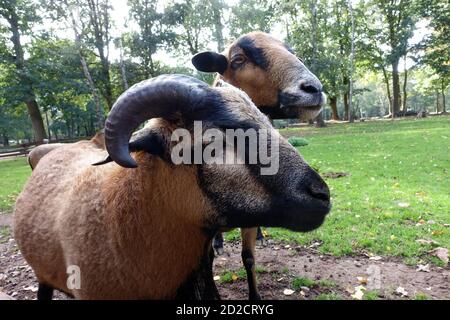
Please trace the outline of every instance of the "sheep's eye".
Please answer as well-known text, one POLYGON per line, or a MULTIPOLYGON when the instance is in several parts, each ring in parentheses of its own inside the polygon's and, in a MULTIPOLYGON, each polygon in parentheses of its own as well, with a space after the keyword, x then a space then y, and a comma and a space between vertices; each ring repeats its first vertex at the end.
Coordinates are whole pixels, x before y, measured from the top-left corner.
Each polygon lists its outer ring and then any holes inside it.
POLYGON ((239 65, 245 62, 245 60, 246 60, 244 56, 240 55, 235 57, 234 57, 232 61, 233 64, 238 65, 239 65))

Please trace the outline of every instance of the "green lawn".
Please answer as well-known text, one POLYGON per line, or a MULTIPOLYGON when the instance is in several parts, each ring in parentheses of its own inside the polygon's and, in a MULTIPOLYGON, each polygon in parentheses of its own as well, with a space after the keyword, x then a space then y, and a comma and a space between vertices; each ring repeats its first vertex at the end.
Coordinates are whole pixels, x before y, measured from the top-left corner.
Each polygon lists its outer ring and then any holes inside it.
POLYGON ((17 196, 20 192, 23 186, 31 172, 30 166, 29 166, 25 157, 12 160, 0 160, 0 212, 10 212, 17 196))
MULTIPOLYGON (((283 135, 304 137, 309 144, 298 148, 305 159, 322 174, 329 172, 347 172, 348 176, 335 179, 326 179, 332 194, 333 209, 323 226, 314 232, 306 233, 295 233, 280 229, 268 229, 269 237, 306 244, 319 240, 324 243, 319 247, 319 251, 340 255, 364 252, 374 254, 400 256, 404 257, 406 262, 415 263, 420 259, 431 260, 439 265, 439 260, 428 257, 427 252, 435 246, 450 248, 450 228, 443 225, 450 224, 450 117, 433 117, 419 120, 386 121, 331 125, 327 128, 319 129, 310 127, 282 130, 283 135), (433 245, 415 242, 420 239, 436 241, 433 245)), ((10 211, 15 199, 29 174, 30 170, 25 158, 0 161, 0 211, 10 211)), ((238 233, 234 231, 226 235, 229 240, 238 237, 238 233)))
MULTIPOLYGON (((336 255, 352 254, 363 251, 367 253, 400 256, 404 257, 406 262, 415 263, 422 257, 428 259, 425 255, 433 245, 415 242, 420 239, 437 241, 434 245, 450 248, 450 228, 443 225, 450 224, 450 117, 435 117, 417 120, 385 121, 333 125, 322 129, 312 128, 285 129, 281 131, 284 136, 298 136, 306 138, 310 144, 298 148, 305 159, 322 174, 328 172, 348 172, 348 176, 335 179, 326 179, 331 189, 333 208, 328 218, 322 227, 311 233, 295 233, 280 229, 267 229, 270 237, 306 244, 319 240, 323 243, 318 250, 336 255)), ((229 239, 235 238, 237 234, 234 232, 228 235, 229 239)), ((438 265, 440 260, 433 259, 438 265)))

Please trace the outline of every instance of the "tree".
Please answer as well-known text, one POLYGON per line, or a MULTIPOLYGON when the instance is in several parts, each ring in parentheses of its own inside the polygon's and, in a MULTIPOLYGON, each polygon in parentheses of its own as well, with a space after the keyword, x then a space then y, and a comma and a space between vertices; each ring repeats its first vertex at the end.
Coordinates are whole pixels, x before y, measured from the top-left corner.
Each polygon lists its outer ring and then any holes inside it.
POLYGON ((199 0, 186 0, 183 2, 171 2, 165 11, 166 20, 165 23, 173 28, 177 31, 175 40, 175 44, 181 53, 193 55, 199 52, 205 48, 206 44, 212 37, 211 27, 210 26, 214 24, 214 14, 210 1, 207 2, 199 0))
POLYGON ((399 64, 400 58, 406 54, 408 46, 408 40, 412 37, 416 19, 416 2, 404 0, 373 0, 371 3, 378 12, 373 16, 381 18, 372 25, 379 26, 377 31, 381 37, 381 42, 389 45, 390 51, 386 57, 387 61, 390 65, 392 69, 392 116, 394 117, 399 113, 401 102, 399 72, 399 64))
POLYGON ((279 3, 272 0, 240 0, 236 5, 232 7, 230 21, 229 20, 230 28, 230 33, 232 37, 236 38, 243 34, 257 30, 265 32, 270 32, 276 17, 281 14, 277 10, 279 3))
POLYGON ((129 0, 128 4, 130 8, 130 22, 134 22, 140 27, 138 31, 123 34, 122 39, 124 45, 128 50, 128 54, 132 57, 138 58, 142 66, 144 72, 142 78, 150 78, 159 74, 159 64, 154 60, 154 56, 158 49, 162 48, 166 45, 173 43, 174 35, 170 28, 166 28, 166 23, 169 18, 165 18, 163 13, 157 12, 157 2, 149 0, 129 0))
POLYGON ((20 100, 25 102, 32 124, 34 130, 36 143, 41 144, 46 137, 46 134, 43 121, 33 88, 33 80, 29 75, 27 63, 25 59, 24 49, 21 40, 21 34, 30 31, 32 24, 40 20, 36 14, 37 9, 35 4, 26 0, 22 1, 12 0, 0 0, 0 16, 4 18, 8 24, 8 30, 12 35, 10 39, 13 45, 13 53, 7 52, 8 60, 13 61, 16 71, 17 76, 20 80, 21 90, 22 96, 20 100))
POLYGON ((425 1, 421 0, 419 5, 421 12, 424 17, 429 19, 430 26, 432 29, 430 36, 426 38, 418 45, 418 49, 423 50, 424 54, 420 62, 430 67, 439 78, 434 81, 438 92, 436 104, 439 105, 439 94, 442 98, 442 112, 446 114, 446 103, 445 98, 447 89, 450 84, 450 6, 448 1, 438 0, 425 1))

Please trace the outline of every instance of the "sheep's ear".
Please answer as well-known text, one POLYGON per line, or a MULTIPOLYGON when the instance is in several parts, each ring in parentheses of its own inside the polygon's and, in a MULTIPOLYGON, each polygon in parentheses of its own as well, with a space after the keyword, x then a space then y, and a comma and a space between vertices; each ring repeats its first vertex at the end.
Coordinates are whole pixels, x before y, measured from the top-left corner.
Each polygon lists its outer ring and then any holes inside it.
POLYGON ((136 136, 131 138, 131 140, 129 144, 129 148, 130 152, 144 151, 157 157, 164 158, 166 154, 166 145, 162 136, 156 132, 144 129, 141 131, 146 131, 145 134, 140 134, 136 136))
POLYGON ((207 72, 217 72, 223 74, 227 70, 228 66, 228 62, 227 58, 223 55, 215 52, 210 51, 206 51, 197 54, 192 58, 192 62, 196 69, 200 71, 207 72))
MULTIPOLYGON (((163 160, 167 160, 166 149, 166 145, 162 136, 156 132, 145 128, 138 131, 136 135, 132 136, 129 144, 129 148, 130 152, 144 151, 155 156, 162 158, 163 160)), ((95 166, 106 164, 114 160, 109 156, 105 159, 101 161, 91 164, 95 166)))

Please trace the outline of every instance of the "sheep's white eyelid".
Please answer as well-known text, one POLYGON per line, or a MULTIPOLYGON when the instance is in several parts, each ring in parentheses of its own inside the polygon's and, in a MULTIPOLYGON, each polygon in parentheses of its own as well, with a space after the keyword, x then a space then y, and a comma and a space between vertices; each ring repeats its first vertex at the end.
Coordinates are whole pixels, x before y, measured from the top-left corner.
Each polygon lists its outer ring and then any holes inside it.
POLYGON ((239 55, 232 57, 231 62, 232 63, 242 63, 246 61, 244 60, 246 60, 244 56, 240 55, 239 55))

